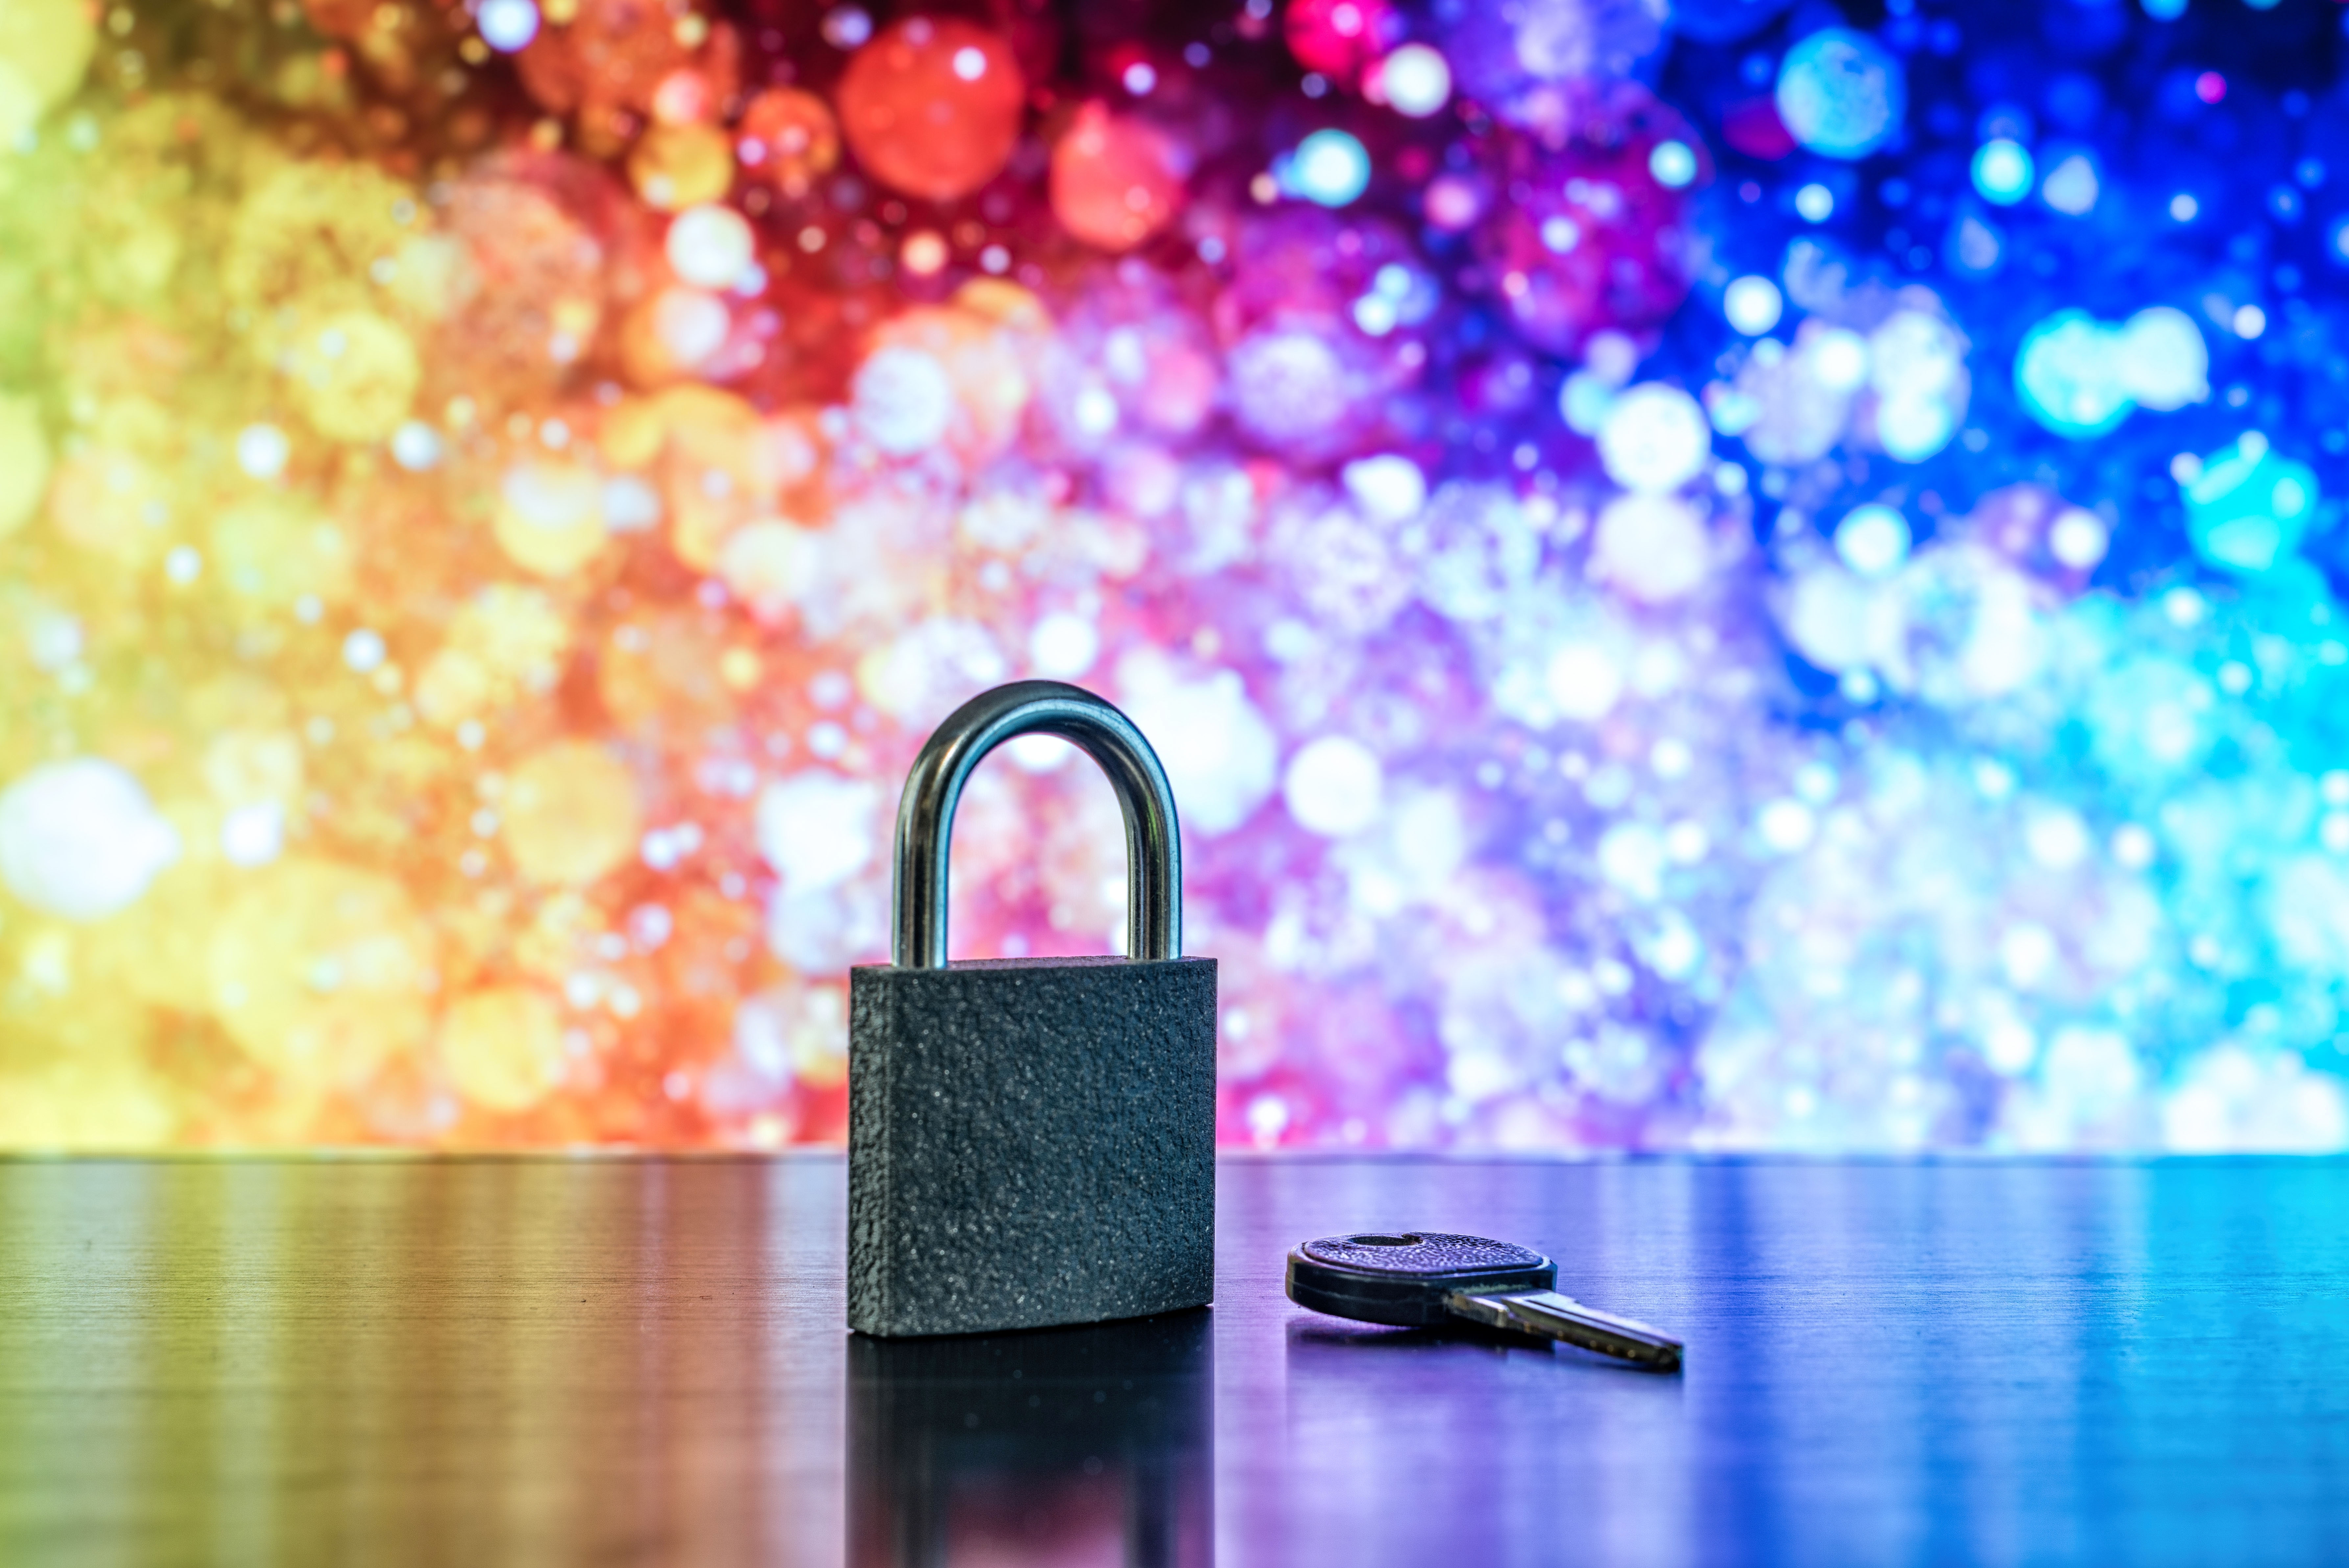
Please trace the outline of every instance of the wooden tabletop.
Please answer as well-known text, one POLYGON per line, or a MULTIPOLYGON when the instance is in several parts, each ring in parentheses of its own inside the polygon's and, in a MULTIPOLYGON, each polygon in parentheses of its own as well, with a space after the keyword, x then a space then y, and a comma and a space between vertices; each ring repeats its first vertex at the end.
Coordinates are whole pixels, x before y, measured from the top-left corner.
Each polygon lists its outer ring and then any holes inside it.
POLYGON ((834 1158, 0 1162, 0 1563, 2340 1563, 2349 1552, 2349 1164, 2335 1162, 1979 1163, 1227 1161, 1220 1175, 1218 1303, 1211 1312, 1085 1330, 901 1345, 854 1340, 843 1330, 843 1169, 834 1158), (1473 1231, 1525 1242, 1560 1260, 1562 1290, 1682 1334, 1689 1360, 1677 1377, 1485 1338, 1359 1328, 1298 1311, 1280 1292, 1286 1249, 1319 1234, 1397 1227, 1473 1231))

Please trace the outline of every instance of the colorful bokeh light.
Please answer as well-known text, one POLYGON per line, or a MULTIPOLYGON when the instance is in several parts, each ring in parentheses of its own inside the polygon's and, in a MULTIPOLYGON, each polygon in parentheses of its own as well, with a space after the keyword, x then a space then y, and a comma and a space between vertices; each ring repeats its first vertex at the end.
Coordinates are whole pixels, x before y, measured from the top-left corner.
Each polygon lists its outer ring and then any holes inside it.
MULTIPOLYGON (((2349 572, 2342 25, 2331 5, 1619 0, 877 7, 777 0, 224 0, 152 5, 0 1, 0 1147, 775 1146, 842 1137, 847 967, 884 956, 896 784, 931 724, 978 688, 1030 674, 1081 681, 1125 706, 1161 750, 1185 811, 1190 948, 1222 960, 1222 1136, 1250 1146, 1495 1148, 2334 1147, 2349 1142, 2349 572)), ((1102 951, 1122 930, 1123 837, 1106 785, 1047 740, 982 769, 957 834, 955 932, 967 955, 1102 951)))

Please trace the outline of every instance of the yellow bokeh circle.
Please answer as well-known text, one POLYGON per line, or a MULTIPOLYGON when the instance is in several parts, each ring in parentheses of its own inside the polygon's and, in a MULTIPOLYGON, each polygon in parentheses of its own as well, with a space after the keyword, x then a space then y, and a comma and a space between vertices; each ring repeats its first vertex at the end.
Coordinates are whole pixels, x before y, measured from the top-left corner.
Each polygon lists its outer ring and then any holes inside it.
POLYGON ((524 1111, 545 1097, 560 1082, 564 1057, 561 1016, 552 999, 529 986, 503 985, 471 991, 450 1006, 439 1035, 440 1055, 458 1090, 468 1102, 493 1112, 511 1113, 524 1111))
POLYGON ((502 803, 502 836, 514 867, 527 879, 546 885, 582 885, 596 880, 629 858, 639 839, 642 825, 635 782, 625 765, 603 745, 568 740, 547 746, 523 760, 510 775, 502 803))

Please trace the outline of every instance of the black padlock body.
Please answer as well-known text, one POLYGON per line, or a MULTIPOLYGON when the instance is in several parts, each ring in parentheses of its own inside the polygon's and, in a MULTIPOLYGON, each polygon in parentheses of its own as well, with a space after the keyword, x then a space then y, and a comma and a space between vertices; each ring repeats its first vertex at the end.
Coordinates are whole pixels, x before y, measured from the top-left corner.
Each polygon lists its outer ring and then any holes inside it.
POLYGON ((863 967, 851 971, 849 1326, 889 1337, 988 1332, 1148 1315, 1206 1304, 1213 1297, 1216 961, 1199 957, 1141 962, 1114 958, 968 961, 941 968, 863 967))

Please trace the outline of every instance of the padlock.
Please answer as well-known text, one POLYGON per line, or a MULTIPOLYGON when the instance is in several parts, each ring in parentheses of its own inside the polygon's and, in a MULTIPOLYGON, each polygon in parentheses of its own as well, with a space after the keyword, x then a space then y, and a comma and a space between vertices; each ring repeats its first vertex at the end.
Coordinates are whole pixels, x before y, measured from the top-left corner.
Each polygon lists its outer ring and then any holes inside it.
POLYGON ((946 720, 916 759, 901 801, 895 834, 892 964, 854 968, 851 974, 849 1326, 886 1337, 974 1333, 1133 1317, 1206 1304, 1213 1293, 1216 961, 1181 956, 1181 871, 1177 809, 1163 768, 1141 732, 1110 702, 1071 685, 1040 680, 1011 683, 975 697, 946 720), (956 805, 972 769, 999 743, 1033 732, 1062 736, 1086 752, 1106 773, 1123 809, 1127 849, 1127 956, 948 961, 948 846, 956 805))

